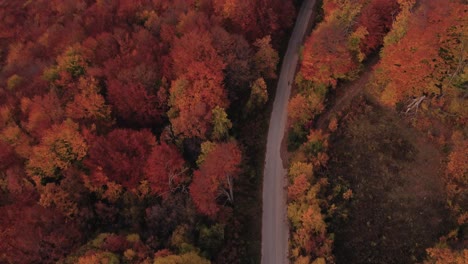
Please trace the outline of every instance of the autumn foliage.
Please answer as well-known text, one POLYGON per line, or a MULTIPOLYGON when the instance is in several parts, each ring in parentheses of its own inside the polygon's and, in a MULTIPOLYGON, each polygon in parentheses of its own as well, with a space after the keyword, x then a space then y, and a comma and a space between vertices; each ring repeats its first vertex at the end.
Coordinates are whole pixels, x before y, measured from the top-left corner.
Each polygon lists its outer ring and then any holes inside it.
POLYGON ((182 156, 175 146, 171 146, 163 142, 159 145, 155 145, 152 150, 147 160, 144 172, 146 180, 149 182, 151 191, 157 194, 166 196, 170 192, 175 190, 184 180, 186 175, 185 174, 186 170, 185 163, 182 156))
POLYGON ((394 29, 384 38, 385 46, 382 52, 382 58, 376 74, 376 86, 382 91, 380 96, 383 103, 393 106, 411 96, 451 94, 457 96, 462 70, 459 66, 467 52, 463 49, 463 38, 467 37, 462 25, 466 22, 466 17, 463 12, 463 5, 455 1, 446 3, 438 1, 430 1, 420 6, 412 14, 411 10, 412 4, 401 5, 402 11, 396 18, 394 29))
POLYGON ((292 1, 265 0, 247 1, 126 0, 116 1, 29 1, 22 0, 0 3, 0 212, 0 263, 162 263, 192 260, 203 263, 218 259, 219 250, 213 250, 210 240, 200 242, 197 236, 210 238, 205 231, 215 226, 218 242, 225 251, 239 252, 245 259, 248 251, 232 249, 245 246, 221 243, 234 237, 234 232, 220 236, 239 216, 233 214, 236 181, 242 176, 241 142, 233 130, 240 118, 239 111, 253 116, 267 104, 269 86, 275 78, 279 57, 277 50, 294 19, 295 10, 292 1), (216 147, 204 153, 204 162, 197 166, 202 142, 212 142, 216 147), (195 226, 200 225, 184 233, 182 226, 195 226), (222 213, 225 218, 216 220, 215 215, 222 213), (155 252, 168 252, 156 257, 155 252))
POLYGON ((122 129, 116 129, 105 136, 98 137, 92 141, 89 151, 89 158, 84 162, 93 172, 88 176, 84 176, 85 181, 89 181, 91 186, 98 188, 105 186, 109 183, 113 184, 117 184, 131 191, 135 191, 139 184, 144 178, 144 167, 153 147, 156 143, 155 137, 147 130, 137 131, 122 129))
MULTIPOLYGON (((458 1, 373 0, 369 1, 323 0, 321 20, 306 39, 300 54, 300 70, 296 77, 294 90, 288 106, 288 148, 293 151, 289 172, 288 201, 288 218, 291 226, 290 245, 291 260, 295 263, 335 263, 331 251, 331 241, 326 229, 327 214, 337 210, 336 205, 327 203, 339 191, 332 189, 333 195, 322 193, 327 186, 327 180, 314 178, 314 172, 321 176, 327 170, 329 135, 313 128, 324 128, 321 114, 331 120, 327 130, 333 133, 340 125, 337 116, 327 116, 327 103, 339 104, 353 94, 344 90, 353 86, 347 84, 357 78, 362 70, 374 61, 378 64, 368 70, 373 74, 367 87, 358 87, 368 97, 373 97, 376 102, 393 108, 402 113, 401 118, 406 120, 439 144, 446 154, 445 184, 447 196, 447 206, 452 209, 452 216, 457 220, 458 228, 450 233, 452 241, 441 238, 440 243, 428 249, 426 263, 466 263, 466 254, 463 231, 468 220, 466 190, 467 186, 466 171, 466 122, 468 118, 466 108, 466 3, 458 1), (416 107, 411 108, 411 102, 418 102, 416 107)), ((340 191, 339 199, 352 200, 353 190, 340 191)), ((349 114, 341 112, 338 116, 349 114)))
POLYGON ((217 201, 218 197, 224 197, 223 200, 234 201, 233 190, 233 182, 238 176, 241 159, 241 153, 235 142, 230 142, 228 143, 220 143, 213 147, 206 155, 203 162, 200 166, 200 169, 194 172, 194 178, 190 189, 190 193, 196 206, 200 212, 214 218, 220 209, 217 201))

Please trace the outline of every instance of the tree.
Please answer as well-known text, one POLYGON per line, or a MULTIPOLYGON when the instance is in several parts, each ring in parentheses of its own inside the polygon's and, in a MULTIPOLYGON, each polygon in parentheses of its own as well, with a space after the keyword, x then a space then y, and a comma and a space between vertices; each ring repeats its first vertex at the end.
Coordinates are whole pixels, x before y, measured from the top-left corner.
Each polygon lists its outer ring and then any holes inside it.
POLYGON ((201 165, 199 170, 194 172, 193 180, 190 186, 190 194, 198 210, 204 214, 214 218, 220 209, 215 200, 220 196, 225 196, 230 203, 234 202, 233 182, 238 175, 239 171, 238 165, 239 167, 241 160, 241 153, 236 143, 234 142, 229 142, 227 143, 219 143, 206 155, 205 160, 201 165))
POLYGON ((84 139, 78 130, 78 125, 70 120, 68 120, 59 125, 54 125, 48 130, 44 134, 39 145, 33 147, 31 155, 27 163, 27 172, 31 177, 35 176, 39 176, 42 181, 55 180, 62 178, 61 172, 67 169, 76 162, 83 160, 87 153, 88 147, 84 139))
POLYGON ((210 80, 220 85, 223 79, 223 75, 222 70, 226 67, 222 59, 218 54, 216 50, 213 46, 213 36, 208 32, 204 30, 197 30, 185 34, 180 38, 176 40, 170 54, 173 62, 173 73, 175 77, 179 77, 183 76, 190 81, 204 79, 210 80))
POLYGON ((308 181, 306 174, 300 174, 300 175, 296 177, 293 179, 293 183, 289 186, 288 187, 288 200, 293 201, 298 199, 301 198, 310 187, 310 183, 308 181))
POLYGON ((213 4, 216 12, 219 16, 225 19, 228 24, 228 29, 236 32, 245 34, 250 40, 275 33, 281 33, 281 30, 289 27, 292 23, 291 17, 294 17, 294 12, 293 1, 265 0, 252 1, 232 0, 215 0, 213 4))
POLYGON ((218 145, 215 143, 210 141, 206 141, 202 143, 200 147, 201 149, 200 153, 196 161, 196 164, 200 167, 204 162, 206 158, 206 156, 218 145))
POLYGON ((62 122, 64 116, 64 112, 61 106, 61 103, 55 92, 51 92, 41 96, 35 96, 31 99, 25 97, 21 99, 21 110, 27 118, 23 126, 29 133, 35 137, 39 138, 43 136, 46 131, 54 124, 62 122))
POLYGON ((176 188, 184 181, 185 172, 187 171, 183 157, 175 147, 162 142, 162 143, 154 146, 147 160, 144 172, 146 180, 149 182, 152 192, 163 196, 167 196, 169 192, 173 191, 176 188))
POLYGON ((307 179, 310 181, 312 180, 313 174, 313 166, 311 163, 301 162, 295 162, 291 164, 288 174, 291 180, 293 180, 297 177, 303 174, 306 175, 307 179))
POLYGON ((131 124, 136 124, 140 126, 149 126, 153 124, 159 124, 162 120, 162 116, 164 112, 165 108, 163 103, 166 98, 164 88, 160 88, 158 93, 156 93, 151 89, 146 88, 144 85, 137 83, 125 83, 114 80, 110 80, 108 83, 108 99, 117 115, 123 120, 131 124))
POLYGON ((428 259, 423 263, 428 264, 462 264, 467 262, 468 260, 468 249, 454 250, 450 248, 434 247, 436 248, 430 248, 426 250, 428 254, 428 259))
POLYGON ((208 254, 212 259, 221 248, 224 242, 225 236, 224 225, 220 224, 216 224, 209 227, 203 226, 201 227, 199 235, 199 243, 202 250, 208 254))
POLYGON ((328 161, 329 157, 326 153, 328 146, 328 134, 324 134, 321 130, 311 130, 307 137, 307 141, 303 144, 302 148, 308 160, 312 162, 316 166, 325 166, 328 161))
POLYGON ((217 106, 213 109, 212 113, 213 115, 213 130, 211 136, 213 139, 218 140, 222 140, 227 138, 229 134, 229 129, 233 128, 232 127, 232 123, 229 119, 226 112, 224 111, 226 110, 217 106))
POLYGON ((81 242, 82 234, 73 221, 68 221, 57 211, 50 208, 44 208, 37 204, 33 199, 25 202, 18 200, 16 203, 4 206, 0 208, 2 212, 0 216, 0 248, 0 262, 5 263, 55 263, 68 254, 81 242))
POLYGON ((464 44, 464 32, 463 25, 465 20, 461 3, 453 2, 444 3, 437 1, 427 1, 417 7, 412 15, 411 11, 412 1, 402 2, 402 10, 388 35, 384 39, 385 46, 382 51, 382 59, 377 67, 375 84, 380 94, 381 101, 386 105, 393 106, 412 96, 419 97, 425 95, 440 95, 444 93, 457 94, 458 90, 454 81, 462 72, 461 62, 466 53, 463 48, 464 44))
POLYGON ((397 16, 399 9, 399 5, 397 0, 373 0, 363 8, 359 17, 358 24, 359 25, 365 28, 368 33, 364 40, 360 44, 360 48, 363 53, 367 55, 374 51, 383 44, 383 40, 385 36, 391 29, 394 18, 397 16))
POLYGON ((224 108, 227 104, 225 100, 225 93, 220 86, 212 86, 215 84, 212 81, 204 79, 195 81, 191 83, 184 79, 180 79, 173 82, 170 92, 171 94, 170 103, 172 107, 168 114, 174 131, 177 135, 181 135, 184 137, 197 137, 205 139, 213 121, 213 109, 218 106, 224 108))
POLYGON ((231 34, 223 28, 219 26, 216 26, 211 29, 211 34, 217 38, 213 38, 213 45, 216 49, 226 65, 224 72, 225 74, 225 85, 230 91, 230 97, 236 97, 240 95, 244 88, 254 77, 251 70, 252 64, 253 50, 243 35, 231 34))
MULTIPOLYGON (((446 173, 446 188, 448 197, 451 201, 450 203, 457 216, 465 214, 467 209, 466 202, 468 200, 468 196, 465 190, 468 188, 468 140, 465 139, 461 132, 457 131, 452 134, 453 150, 449 155, 446 173)), ((459 217, 462 221, 466 221, 463 217, 459 217)))
POLYGON ((323 111, 324 107, 323 103, 319 97, 313 93, 312 94, 304 95, 301 92, 290 99, 288 106, 288 119, 290 127, 302 127, 302 128, 318 114, 323 111))
MULTIPOLYGON (((138 27, 133 31, 121 29, 114 30, 113 40, 104 35, 102 41, 109 45, 111 49, 117 44, 120 49, 117 49, 118 53, 113 55, 112 58, 104 62, 104 66, 102 70, 107 80, 108 93, 107 98, 113 107, 113 110, 119 118, 129 124, 143 127, 147 127, 155 125, 160 125, 167 110, 168 85, 163 76, 164 67, 162 67, 160 45, 152 44, 161 42, 153 36, 150 32, 143 28, 138 27)), ((102 54, 103 57, 108 57, 108 54, 102 54)))
POLYGON ((249 99, 246 106, 248 111, 252 111, 256 109, 259 109, 265 105, 268 100, 268 95, 267 86, 263 78, 260 78, 256 80, 251 84, 251 90, 249 99))
POLYGON ((257 76, 269 79, 273 79, 277 77, 276 74, 277 67, 279 60, 278 52, 271 46, 271 36, 267 36, 260 39, 255 40, 254 46, 257 47, 257 51, 254 56, 254 67, 256 72, 256 76, 257 76))
POLYGON ((109 124, 111 121, 111 116, 110 118, 111 111, 109 106, 105 103, 105 99, 103 97, 100 93, 100 88, 96 79, 92 78, 87 79, 85 78, 80 78, 78 87, 81 93, 76 94, 72 102, 67 105, 66 110, 67 116, 76 120, 77 120, 95 123, 109 124))
POLYGON ((136 192, 141 181, 145 179, 144 170, 147 160, 150 155, 153 148, 156 144, 156 140, 149 130, 138 131, 127 129, 116 129, 106 135, 97 137, 90 143, 89 156, 84 162, 91 172, 90 175, 83 176, 87 187, 100 193, 104 192, 110 195, 112 190, 119 192, 120 186, 131 192, 136 192))
POLYGON ((256 4, 255 1, 226 0, 214 0, 213 3, 215 10, 220 16, 233 22, 235 26, 237 31, 256 31, 255 18, 255 8, 256 4))
POLYGON ((211 262, 210 261, 198 255, 197 253, 193 252, 183 254, 179 255, 171 255, 163 257, 156 257, 154 261, 154 264, 208 264, 211 262))
POLYGON ((15 162, 16 158, 13 147, 0 139, 0 171, 3 171, 15 162))
POLYGON ((335 87, 338 79, 344 79, 348 77, 349 73, 356 69, 357 65, 352 55, 347 47, 347 41, 348 37, 346 32, 338 22, 334 20, 333 21, 320 23, 304 44, 303 59, 301 63, 301 73, 304 78, 319 84, 335 87))
POLYGON ((211 37, 208 32, 191 32, 186 34, 176 41, 171 52, 171 56, 174 63, 174 73, 177 79, 173 81, 170 90, 170 104, 171 108, 168 114, 175 133, 181 134, 185 137, 195 137, 206 138, 207 134, 211 127, 212 119, 212 110, 217 106, 223 108, 227 107, 226 94, 222 86, 224 64, 213 47, 211 37))
POLYGON ((78 264, 97 263, 102 264, 106 263, 111 264, 116 264, 120 263, 119 259, 117 255, 110 252, 102 251, 98 251, 100 252, 89 252, 85 255, 80 257, 77 262, 78 264))
POLYGON ((59 186, 54 183, 48 183, 42 188, 40 188, 41 196, 39 202, 40 205, 46 208, 55 208, 61 212, 65 216, 70 219, 78 214, 78 207, 77 203, 72 200, 69 193, 68 193, 59 186))

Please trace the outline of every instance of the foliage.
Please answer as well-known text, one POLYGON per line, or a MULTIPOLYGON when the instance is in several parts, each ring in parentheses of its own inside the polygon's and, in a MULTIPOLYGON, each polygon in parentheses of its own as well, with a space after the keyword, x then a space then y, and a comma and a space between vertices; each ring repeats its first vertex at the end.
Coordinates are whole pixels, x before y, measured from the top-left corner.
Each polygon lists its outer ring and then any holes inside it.
POLYGON ((279 57, 277 51, 272 47, 271 42, 271 36, 267 36, 261 39, 257 39, 254 44, 258 49, 254 56, 254 65, 257 75, 267 79, 272 79, 277 77, 275 72, 279 61, 279 57))
POLYGON ((99 193, 105 197, 115 200, 119 195, 122 187, 129 191, 136 193, 140 182, 145 179, 144 168, 153 148, 156 144, 155 137, 147 130, 138 131, 126 129, 116 129, 105 136, 96 137, 90 144, 89 157, 83 162, 90 168, 91 174, 82 176, 88 188, 99 193))
POLYGON ((241 152, 236 142, 230 142, 226 143, 219 143, 211 151, 206 154, 205 161, 200 165, 200 169, 194 172, 193 180, 190 186, 190 194, 196 206, 200 212, 214 219, 220 210, 220 207, 216 201, 219 196, 225 196, 230 202, 234 202, 233 189, 233 181, 237 178, 239 171, 239 166, 241 162, 241 152))
POLYGON ((259 135, 239 137, 245 125, 241 114, 251 97, 249 118, 259 118, 257 111, 268 103, 267 81, 275 76, 279 59, 277 50, 294 19, 293 1, 267 0, 243 1, 165 1, 159 0, 123 1, 31 1, 22 0, 2 2, 0 10, 0 209, 0 263, 150 263, 154 261, 207 263, 211 260, 220 260, 229 252, 231 260, 256 254, 248 249, 250 242, 224 230, 245 229, 248 223, 236 207, 233 194, 246 195, 255 185, 236 185, 244 167, 241 151, 245 142, 258 140, 259 135), (213 208, 221 217, 206 218, 204 207, 213 208))
POLYGON ((77 124, 70 121, 66 121, 60 125, 53 125, 51 129, 47 131, 41 140, 41 144, 37 145, 32 149, 32 153, 27 165, 27 171, 30 176, 39 176, 41 179, 46 180, 51 178, 56 179, 61 177, 61 171, 68 169, 72 164, 83 159, 87 155, 88 147, 83 137, 79 133, 77 124))
POLYGON ((264 79, 260 78, 256 80, 251 84, 251 91, 249 99, 246 106, 248 111, 250 112, 256 109, 260 109, 265 105, 268 100, 268 95, 267 86, 264 79))
POLYGON ((406 4, 402 6, 401 20, 405 14, 406 23, 397 21, 395 26, 384 41, 385 45, 382 51, 382 59, 378 66, 375 85, 380 93, 380 99, 384 104, 393 106, 411 96, 451 94, 456 95, 460 92, 454 85, 454 80, 460 78, 464 68, 460 68, 460 60, 466 56, 466 52, 462 47, 466 41, 466 34, 462 25, 467 21, 461 10, 464 9, 456 1, 445 4, 437 1, 429 1, 420 6, 411 14, 406 4), (395 34, 400 36, 395 40, 391 39, 395 34), (399 33, 403 28, 406 34, 399 33), (412 19, 407 18, 412 14, 412 19))
POLYGON ((156 257, 154 261, 154 264, 209 264, 210 262, 197 254, 197 253, 193 252, 189 252, 191 253, 187 253, 180 255, 171 255, 163 257, 156 257))
POLYGON ((213 129, 211 137, 215 140, 220 140, 224 139, 229 135, 229 131, 232 127, 232 123, 229 119, 224 109, 217 106, 217 107, 214 108, 212 112, 213 116, 213 129))
POLYGON ((468 250, 466 249, 457 250, 453 250, 449 248, 428 248, 427 251, 429 258, 423 263, 428 264, 459 264, 466 263, 467 260, 468 262, 468 250))
POLYGON ((154 146, 147 160, 144 172, 146 180, 149 182, 151 191, 154 193, 165 196, 170 192, 175 190, 184 180, 186 170, 185 163, 182 156, 176 148, 163 142, 159 145, 154 146))

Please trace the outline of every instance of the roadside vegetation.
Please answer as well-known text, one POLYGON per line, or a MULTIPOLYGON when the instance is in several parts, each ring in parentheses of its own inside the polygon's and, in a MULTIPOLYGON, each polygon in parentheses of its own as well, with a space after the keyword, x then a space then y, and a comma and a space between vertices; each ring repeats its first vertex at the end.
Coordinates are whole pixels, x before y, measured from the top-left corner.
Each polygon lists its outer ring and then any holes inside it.
POLYGON ((460 1, 441 2, 437 1, 353 1, 325 0, 322 5, 323 19, 315 28, 304 44, 301 67, 296 77, 295 88, 289 104, 289 127, 288 136, 289 166, 288 210, 291 231, 290 242, 290 258, 293 263, 463 263, 467 261, 467 210, 468 166, 466 121, 468 117, 466 98, 467 19, 465 15, 467 6, 460 1))

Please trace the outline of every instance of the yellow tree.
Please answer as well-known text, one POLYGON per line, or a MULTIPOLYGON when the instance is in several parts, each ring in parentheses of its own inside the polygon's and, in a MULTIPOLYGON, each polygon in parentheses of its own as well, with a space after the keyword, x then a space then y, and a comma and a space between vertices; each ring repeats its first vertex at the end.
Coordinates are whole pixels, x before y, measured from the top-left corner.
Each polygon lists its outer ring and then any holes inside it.
POLYGON ((154 261, 154 264, 210 264, 210 261, 200 256, 194 252, 190 252, 185 254, 177 255, 171 255, 163 257, 156 257, 154 261))
POLYGON ((32 148, 32 152, 27 164, 27 173, 31 176, 38 176, 43 179, 51 178, 56 179, 60 178, 60 172, 70 167, 74 162, 82 160, 87 153, 88 147, 84 139, 78 130, 78 125, 70 120, 68 120, 59 125, 53 125, 50 129, 46 131, 40 143, 32 148))

